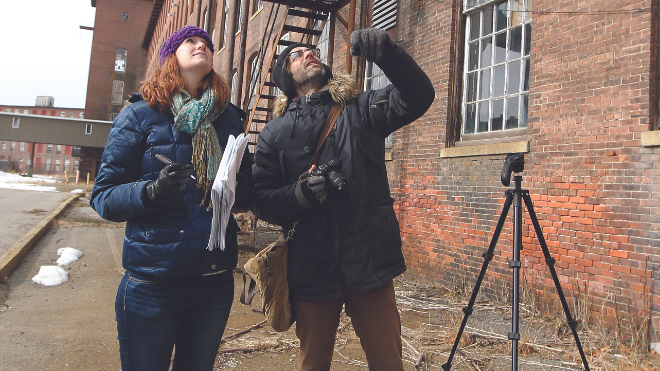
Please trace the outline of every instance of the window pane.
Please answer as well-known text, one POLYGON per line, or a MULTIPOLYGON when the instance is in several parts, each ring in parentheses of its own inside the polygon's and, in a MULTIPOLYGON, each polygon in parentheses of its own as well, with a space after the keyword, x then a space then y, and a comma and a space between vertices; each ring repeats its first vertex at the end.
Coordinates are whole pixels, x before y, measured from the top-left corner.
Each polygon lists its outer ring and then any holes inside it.
POLYGON ((531 24, 526 24, 525 27, 525 44, 524 55, 527 56, 530 54, 531 46, 531 24))
POLYGON ((480 132, 484 132, 488 131, 489 104, 487 100, 486 102, 479 103, 479 122, 478 131, 480 132))
POLYGON ((520 86, 520 71, 521 61, 517 60, 512 62, 508 64, 508 73, 507 77, 508 79, 507 90, 507 94, 510 94, 519 92, 520 86))
POLYGON ((475 128, 476 110, 476 104, 477 103, 467 104, 466 111, 465 133, 465 134, 469 134, 474 133, 475 128))
POLYGON ((481 83, 480 90, 479 99, 486 99, 490 97, 490 69, 486 69, 481 71, 480 72, 480 79, 481 83))
POLYGON ((482 36, 485 36, 491 34, 493 30, 493 7, 489 7, 483 10, 483 22, 482 20, 483 27, 482 32, 482 36))
POLYGON ((496 31, 500 31, 506 29, 507 25, 507 3, 506 1, 497 5, 496 14, 496 31))
POLYGON ((480 12, 477 12, 470 15, 470 21, 469 40, 471 41, 476 39, 479 37, 480 23, 480 12))
POLYGON ((529 82, 530 72, 529 74, 530 68, 530 59, 525 59, 525 63, 524 74, 524 80, 523 89, 524 91, 528 91, 529 89, 529 82))
POLYGON ((521 106, 520 123, 520 127, 527 127, 528 123, 528 94, 524 94, 521 96, 522 102, 521 106))
POLYGON ((467 91, 466 100, 467 102, 471 102, 476 101, 477 95, 477 72, 472 72, 467 75, 467 82, 466 87, 467 91))
POLYGON ((504 103, 504 99, 493 100, 492 117, 491 116, 492 121, 492 131, 502 130, 504 103))
POLYGON ((500 65, 493 68, 493 97, 503 96, 505 89, 505 65, 500 65))
POLYGON ((511 129, 518 128, 518 108, 519 96, 515 96, 507 99, 507 112, 506 129, 511 129))
POLYGON ((481 40, 481 68, 487 67, 491 65, 492 47, 492 40, 491 36, 481 40))
POLYGON ((472 71, 478 67, 478 42, 474 42, 469 44, 469 48, 468 55, 469 53, 468 66, 468 71, 472 71))
POLYGON ((516 59, 521 57, 522 35, 522 26, 519 26, 510 30, 509 37, 509 60, 516 59))
POLYGON ((469 9, 477 5, 477 0, 467 0, 466 2, 466 6, 468 10, 469 9))
POLYGON ((495 64, 501 63, 505 61, 506 55, 506 32, 498 34, 495 37, 495 64))

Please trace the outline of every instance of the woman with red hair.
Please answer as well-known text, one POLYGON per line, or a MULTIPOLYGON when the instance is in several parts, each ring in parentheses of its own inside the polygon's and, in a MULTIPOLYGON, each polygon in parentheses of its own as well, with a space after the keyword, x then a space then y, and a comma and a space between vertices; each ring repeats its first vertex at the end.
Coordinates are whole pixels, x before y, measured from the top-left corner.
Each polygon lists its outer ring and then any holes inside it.
MULTIPOLYGON (((215 248, 209 241, 213 214, 210 193, 229 135, 238 136, 243 130, 241 118, 245 113, 229 103, 230 90, 227 84, 213 69, 213 45, 207 33, 198 27, 186 26, 172 34, 162 45, 159 55, 159 67, 152 71, 144 82, 140 94, 133 95, 128 106, 115 118, 102 158, 102 163, 90 200, 91 205, 104 219, 126 223, 122 262, 126 270, 118 291, 115 306, 122 370, 168 370, 175 349, 171 370, 212 370, 217 352, 233 301, 234 287, 232 272, 237 264, 237 224, 232 215, 226 228, 224 248, 215 248), (165 156, 172 163, 164 164, 159 156, 165 156)), ((237 178, 234 211, 245 211, 251 207, 253 188, 249 158, 245 153, 237 178)))

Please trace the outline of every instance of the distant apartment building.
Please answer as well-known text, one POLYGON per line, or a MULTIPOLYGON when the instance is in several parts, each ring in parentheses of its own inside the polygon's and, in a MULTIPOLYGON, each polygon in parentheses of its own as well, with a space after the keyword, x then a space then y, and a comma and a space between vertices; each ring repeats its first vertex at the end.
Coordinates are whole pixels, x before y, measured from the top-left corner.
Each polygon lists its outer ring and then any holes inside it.
MULTIPOLYGON (((0 140, 0 171, 13 171, 19 173, 27 173, 29 164, 33 165, 33 174, 52 176, 62 178, 66 172, 67 176, 74 176, 79 166, 79 158, 71 155, 76 153, 71 146, 54 143, 35 143, 0 140)), ((84 119, 84 109, 72 108, 54 107, 54 98, 49 96, 38 96, 35 106, 0 105, 0 112, 28 115, 36 115, 84 119)))

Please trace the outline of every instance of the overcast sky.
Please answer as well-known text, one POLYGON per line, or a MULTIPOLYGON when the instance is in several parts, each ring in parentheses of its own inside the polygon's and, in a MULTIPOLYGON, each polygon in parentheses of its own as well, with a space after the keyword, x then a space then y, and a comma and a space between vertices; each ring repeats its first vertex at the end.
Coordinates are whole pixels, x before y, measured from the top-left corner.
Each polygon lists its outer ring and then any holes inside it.
POLYGON ((93 27, 95 12, 90 0, 20 0, 16 1, 0 0, 0 44, 2 48, 0 55, 0 104, 30 106, 35 105, 37 96, 54 96, 55 107, 84 108, 93 32, 80 29, 80 25, 93 27))

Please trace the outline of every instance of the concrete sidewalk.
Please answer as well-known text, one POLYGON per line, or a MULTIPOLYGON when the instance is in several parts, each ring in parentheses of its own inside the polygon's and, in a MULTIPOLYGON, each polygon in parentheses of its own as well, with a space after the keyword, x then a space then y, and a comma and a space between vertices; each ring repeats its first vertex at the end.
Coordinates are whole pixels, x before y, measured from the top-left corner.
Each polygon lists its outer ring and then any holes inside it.
POLYGON ((52 228, 28 252, 14 271, 0 286, 0 319, 0 370, 120 370, 114 315, 115 294, 123 273, 121 266, 121 246, 123 238, 123 224, 103 222, 89 207, 78 207, 65 210, 52 228), (83 258, 65 268, 69 276, 69 281, 59 286, 45 287, 31 281, 42 265, 54 265, 57 258, 57 249, 62 247, 73 247, 83 252, 83 258))

